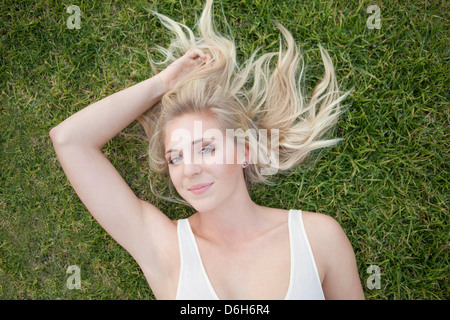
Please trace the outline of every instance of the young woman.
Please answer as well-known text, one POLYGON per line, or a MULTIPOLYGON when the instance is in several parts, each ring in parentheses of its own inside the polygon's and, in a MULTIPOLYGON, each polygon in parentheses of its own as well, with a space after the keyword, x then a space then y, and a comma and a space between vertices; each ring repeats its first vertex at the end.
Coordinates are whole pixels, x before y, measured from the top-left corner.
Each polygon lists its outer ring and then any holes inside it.
POLYGON ((164 299, 364 299, 352 248, 344 232, 335 220, 326 215, 298 210, 285 210, 260 206, 251 200, 247 187, 250 183, 268 182, 269 175, 295 167, 313 150, 334 144, 337 140, 322 140, 323 135, 335 124, 339 111, 339 104, 346 95, 339 95, 332 63, 326 52, 320 47, 325 67, 324 77, 307 102, 303 97, 297 76, 301 59, 290 33, 279 24, 287 45, 285 50, 258 56, 254 54, 241 67, 236 61, 234 42, 214 32, 212 20, 212 0, 208 0, 198 24, 199 36, 195 37, 189 28, 157 13, 164 25, 177 35, 167 50, 160 47, 170 65, 155 76, 93 104, 73 115, 51 130, 50 135, 60 162, 69 180, 80 198, 101 226, 137 260, 156 298, 164 299), (149 139, 149 156, 151 168, 159 172, 167 172, 177 192, 197 212, 187 219, 172 221, 154 205, 138 199, 116 170, 102 153, 100 148, 137 118, 143 126, 149 139))

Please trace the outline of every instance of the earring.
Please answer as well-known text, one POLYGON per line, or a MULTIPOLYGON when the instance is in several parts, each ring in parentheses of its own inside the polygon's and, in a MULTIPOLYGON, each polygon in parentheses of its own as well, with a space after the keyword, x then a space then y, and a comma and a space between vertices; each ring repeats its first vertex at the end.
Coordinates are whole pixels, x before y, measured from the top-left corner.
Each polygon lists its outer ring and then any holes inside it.
POLYGON ((244 168, 248 166, 248 165, 247 161, 244 161, 243 164, 244 168))

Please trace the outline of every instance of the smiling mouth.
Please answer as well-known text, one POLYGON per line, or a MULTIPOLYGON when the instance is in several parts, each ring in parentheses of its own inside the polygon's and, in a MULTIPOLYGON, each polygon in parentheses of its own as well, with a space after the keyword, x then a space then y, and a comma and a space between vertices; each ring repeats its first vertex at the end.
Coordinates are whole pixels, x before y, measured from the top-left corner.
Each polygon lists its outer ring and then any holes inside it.
POLYGON ((199 184, 192 187, 188 189, 190 191, 195 194, 200 194, 205 192, 211 187, 213 183, 202 183, 204 184, 199 184))

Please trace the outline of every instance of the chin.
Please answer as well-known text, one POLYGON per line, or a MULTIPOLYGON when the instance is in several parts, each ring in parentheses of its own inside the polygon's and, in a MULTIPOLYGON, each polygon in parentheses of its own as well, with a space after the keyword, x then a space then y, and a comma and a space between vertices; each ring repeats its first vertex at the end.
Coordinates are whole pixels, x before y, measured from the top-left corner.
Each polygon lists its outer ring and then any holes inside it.
POLYGON ((208 212, 214 210, 215 207, 217 206, 215 201, 212 201, 212 199, 208 199, 204 198, 206 199, 198 199, 192 200, 194 199, 186 200, 197 212, 208 212))
POLYGON ((198 212, 206 212, 213 211, 217 206, 217 204, 221 202, 218 198, 218 194, 216 193, 214 189, 207 190, 204 194, 195 194, 188 190, 184 189, 182 194, 179 193, 186 202, 198 212))

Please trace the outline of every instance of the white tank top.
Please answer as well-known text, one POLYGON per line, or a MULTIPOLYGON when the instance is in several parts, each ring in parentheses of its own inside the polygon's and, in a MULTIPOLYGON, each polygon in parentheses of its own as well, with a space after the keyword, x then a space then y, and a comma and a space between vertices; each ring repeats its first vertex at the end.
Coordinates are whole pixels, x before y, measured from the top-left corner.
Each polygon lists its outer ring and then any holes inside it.
MULTIPOLYGON (((288 220, 291 258, 290 279, 289 287, 286 295, 285 300, 298 300, 302 299, 313 300, 323 300, 324 297, 318 272, 309 242, 304 228, 301 210, 290 210, 288 220)), ((176 300, 218 300, 219 299, 208 277, 201 258, 194 235, 190 226, 188 219, 182 219, 178 221, 177 229, 181 263, 176 300)))

